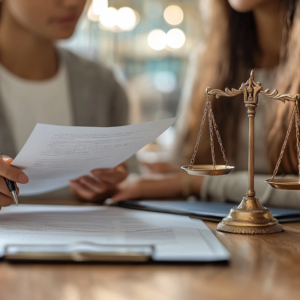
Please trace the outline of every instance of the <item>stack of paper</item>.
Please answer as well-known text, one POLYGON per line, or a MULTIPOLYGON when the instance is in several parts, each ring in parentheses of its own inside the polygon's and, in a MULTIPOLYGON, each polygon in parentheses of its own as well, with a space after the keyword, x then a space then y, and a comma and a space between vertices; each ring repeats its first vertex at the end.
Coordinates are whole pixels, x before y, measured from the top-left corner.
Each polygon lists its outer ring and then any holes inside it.
POLYGON ((90 242, 105 245, 153 245, 155 249, 152 259, 156 261, 221 261, 229 259, 229 254, 219 241, 201 220, 193 220, 188 217, 149 212, 137 211, 113 207, 89 207, 20 205, 22 206, 5 208, 1 211, 0 220, 0 257, 4 254, 4 247, 8 245, 66 245, 78 242, 90 242))

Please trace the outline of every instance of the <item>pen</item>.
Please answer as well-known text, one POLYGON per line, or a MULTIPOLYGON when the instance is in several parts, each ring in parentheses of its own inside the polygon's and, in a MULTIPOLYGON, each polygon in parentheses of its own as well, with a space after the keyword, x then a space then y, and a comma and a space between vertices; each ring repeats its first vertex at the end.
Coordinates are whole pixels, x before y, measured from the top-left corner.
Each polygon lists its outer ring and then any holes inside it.
MULTIPOLYGON (((15 185, 16 184, 12 181, 6 178, 4 178, 7 186, 9 190, 13 197, 15 203, 18 207, 18 199, 16 190, 15 185)), ((0 155, 1 160, 2 159, 2 155, 0 155)))

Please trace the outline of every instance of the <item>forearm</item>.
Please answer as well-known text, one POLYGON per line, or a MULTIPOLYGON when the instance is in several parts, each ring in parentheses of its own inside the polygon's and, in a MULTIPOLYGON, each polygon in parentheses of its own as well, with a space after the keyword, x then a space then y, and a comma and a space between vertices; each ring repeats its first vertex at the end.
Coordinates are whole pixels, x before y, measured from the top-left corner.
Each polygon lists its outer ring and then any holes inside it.
POLYGON ((197 196, 199 196, 199 192, 201 189, 203 178, 202 176, 192 176, 187 174, 183 172, 181 172, 176 175, 180 180, 179 185, 180 183, 180 191, 179 196, 186 198, 192 195, 197 196))
POLYGON ((176 197, 187 197, 191 195, 199 195, 199 190, 200 192, 201 185, 203 178, 196 176, 191 176, 181 172, 182 173, 171 174, 173 175, 166 176, 162 179, 158 179, 155 184, 155 188, 153 190, 153 194, 166 198, 176 197))
MULTIPOLYGON (((225 176, 205 177, 200 191, 201 199, 206 200, 204 199, 210 198, 214 201, 220 202, 231 201, 239 203, 246 194, 246 191, 248 187, 248 174, 246 170, 241 172, 236 172, 225 176)), ((298 191, 282 190, 274 189, 265 182, 266 179, 270 178, 270 175, 255 175, 254 180, 256 196, 263 205, 270 206, 274 206, 291 207, 300 208, 300 194, 298 191)))
POLYGON ((203 183, 201 187, 200 194, 201 199, 204 200, 210 199, 216 202, 223 202, 227 201, 240 202, 245 195, 248 183, 248 176, 247 172, 236 172, 229 175, 217 176, 208 176, 204 177, 203 183))

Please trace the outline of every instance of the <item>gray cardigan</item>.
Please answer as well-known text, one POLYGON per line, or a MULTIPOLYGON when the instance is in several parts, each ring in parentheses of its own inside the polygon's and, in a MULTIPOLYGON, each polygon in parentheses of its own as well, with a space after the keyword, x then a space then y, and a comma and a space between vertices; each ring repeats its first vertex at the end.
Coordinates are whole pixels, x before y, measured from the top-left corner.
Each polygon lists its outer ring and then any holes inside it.
MULTIPOLYGON (((128 100, 124 91, 115 78, 112 71, 100 64, 88 60, 78 56, 66 50, 59 48, 58 50, 60 55, 66 64, 68 74, 70 94, 71 98, 74 125, 79 126, 98 126, 102 127, 127 125, 128 119, 128 100)), ((15 157, 17 153, 15 147, 11 132, 3 109, 3 105, 0 94, 0 152, 11 157, 15 157)))

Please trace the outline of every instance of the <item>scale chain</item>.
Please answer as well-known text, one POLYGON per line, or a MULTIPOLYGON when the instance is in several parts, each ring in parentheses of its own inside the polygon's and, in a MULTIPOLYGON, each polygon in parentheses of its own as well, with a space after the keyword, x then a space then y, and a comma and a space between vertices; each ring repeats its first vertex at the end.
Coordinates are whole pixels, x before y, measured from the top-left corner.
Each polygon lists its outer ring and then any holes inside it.
POLYGON ((210 139, 211 148, 211 152, 213 164, 213 168, 215 171, 216 167, 215 169, 216 162, 215 157, 214 147, 213 136, 213 130, 212 111, 210 99, 209 100, 209 104, 208 102, 209 109, 208 113, 209 123, 210 139))
POLYGON ((293 110, 292 116, 289 125, 284 142, 281 149, 280 155, 278 160, 274 171, 271 180, 272 182, 278 171, 278 169, 282 159, 286 146, 291 130, 293 121, 296 114, 296 105, 293 110))
POLYGON ((221 137, 219 133, 218 127, 215 120, 214 115, 212 111, 211 109, 211 111, 212 119, 214 127, 218 141, 220 146, 224 161, 225 161, 226 167, 228 166, 228 160, 226 156, 224 148, 222 142, 221 137))
POLYGON ((298 164, 298 173, 300 177, 300 149, 299 132, 299 107, 297 104, 296 106, 295 122, 296 130, 297 147, 298 164))
POLYGON ((199 146, 199 144, 203 129, 206 117, 208 104, 209 100, 209 95, 206 103, 204 112, 202 120, 200 127, 200 129, 197 137, 196 144, 194 148, 194 150, 190 163, 189 168, 191 168, 194 163, 195 159, 199 146))

